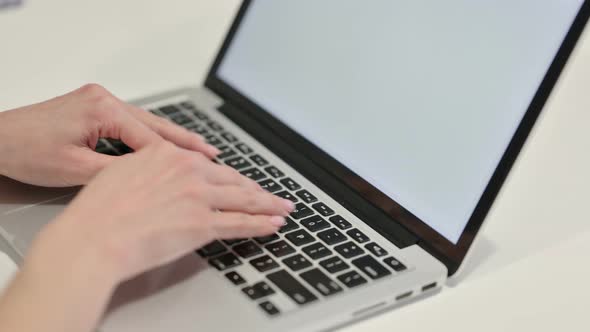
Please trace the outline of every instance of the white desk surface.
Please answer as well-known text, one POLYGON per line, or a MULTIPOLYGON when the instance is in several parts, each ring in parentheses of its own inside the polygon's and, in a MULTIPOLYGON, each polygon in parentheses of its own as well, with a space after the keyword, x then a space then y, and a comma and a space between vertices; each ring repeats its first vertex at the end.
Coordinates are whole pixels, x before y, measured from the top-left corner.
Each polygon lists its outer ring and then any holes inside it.
MULTIPOLYGON (((590 31, 586 33, 493 209, 467 268, 457 286, 447 288, 439 295, 347 328, 343 331, 429 331, 437 329, 460 331, 521 331, 588 330, 587 310, 590 306, 590 220, 588 216, 590 155, 590 31)), ((0 12, 0 110, 47 99, 92 81, 103 84, 123 99, 130 99, 181 86, 198 85, 204 77, 239 3, 239 0, 95 1, 61 0, 46 1, 25 0, 25 8, 0 12)))

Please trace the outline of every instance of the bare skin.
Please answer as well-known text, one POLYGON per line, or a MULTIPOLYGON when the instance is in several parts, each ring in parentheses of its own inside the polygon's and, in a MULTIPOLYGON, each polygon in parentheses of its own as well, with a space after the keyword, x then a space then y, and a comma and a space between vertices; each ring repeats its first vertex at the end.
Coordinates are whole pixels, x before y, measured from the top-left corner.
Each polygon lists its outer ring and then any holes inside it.
POLYGON ((123 102, 100 86, 92 83, 65 95, 40 103, 0 113, 0 173, 26 183, 45 186, 60 187, 85 184, 99 171, 117 158, 93 152, 99 137, 121 139, 133 149, 138 150, 148 145, 164 140, 170 141, 180 147, 212 157, 220 152, 216 148, 205 143, 202 137, 155 115, 123 102))
POLYGON ((293 208, 293 204, 268 193, 229 167, 217 165, 209 160, 218 152, 199 137, 118 100, 99 86, 87 86, 72 93, 47 102, 0 114, 0 137, 10 137, 10 141, 0 140, 0 174, 28 183, 49 186, 87 185, 66 210, 39 234, 28 254, 20 271, 0 300, 0 331, 40 331, 83 332, 95 329, 116 286, 145 271, 171 262, 214 240, 268 235, 277 231, 293 208), (105 157, 91 151, 98 137, 120 138, 137 152, 121 157, 105 157))

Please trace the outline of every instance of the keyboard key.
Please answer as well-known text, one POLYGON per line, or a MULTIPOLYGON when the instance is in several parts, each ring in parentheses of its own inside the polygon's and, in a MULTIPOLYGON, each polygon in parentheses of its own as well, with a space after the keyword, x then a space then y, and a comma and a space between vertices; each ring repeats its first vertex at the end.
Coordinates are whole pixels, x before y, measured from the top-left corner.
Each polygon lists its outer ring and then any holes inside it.
POLYGON ((175 113, 180 112, 180 109, 173 105, 170 105, 166 106, 159 108, 159 111, 166 115, 170 115, 175 113))
POLYGON ((118 156, 120 155, 119 152, 115 151, 115 150, 108 147, 101 149, 97 149, 96 152, 102 154, 113 156, 118 156))
POLYGON ((260 282, 256 284, 255 285, 243 288, 242 290, 250 299, 255 300, 274 294, 276 292, 265 282, 260 282))
POLYGON ((134 151, 134 150, 128 146, 124 144, 123 144, 116 147, 119 152, 123 155, 126 154, 135 152, 134 151))
POLYGON ((210 257, 224 252, 227 250, 225 246, 220 242, 218 241, 214 241, 201 248, 198 252, 201 256, 206 257, 210 257))
POLYGON ((276 240, 280 238, 279 237, 277 234, 273 234, 271 235, 262 237, 258 237, 254 238, 257 242, 261 244, 265 244, 276 240))
POLYGON ((369 243, 370 244, 365 245, 365 249, 374 254, 375 256, 380 257, 384 256, 388 254, 387 251, 377 244, 373 242, 369 243))
POLYGON ((275 292, 267 283, 262 281, 263 282, 256 283, 255 285, 251 286, 259 292, 260 293, 264 295, 262 296, 267 296, 275 293, 275 292))
POLYGON ((394 271, 399 272, 403 271, 407 269, 405 265, 400 262, 400 261, 393 257, 389 257, 384 260, 384 263, 393 269, 394 271))
POLYGON ((281 269, 280 271, 273 273, 269 274, 267 277, 271 282, 288 296, 294 301, 300 305, 304 305, 317 300, 317 297, 314 295, 303 285, 286 271, 281 269))
POLYGON ((363 284, 367 283, 367 280, 360 275, 357 271, 352 271, 339 276, 338 275, 338 279, 345 285, 350 288, 353 288, 363 284))
POLYGON ((332 254, 332 252, 326 247, 322 244, 318 242, 303 248, 302 251, 306 254, 311 258, 315 260, 317 260, 328 256, 332 254))
POLYGON ((303 203, 300 203, 296 204, 295 209, 291 214, 291 216, 295 219, 301 219, 309 216, 313 214, 314 212, 304 204, 303 203))
POLYGON ((299 228, 299 225, 294 222, 291 218, 287 217, 285 218, 286 222, 284 226, 283 226, 279 229, 279 233, 285 233, 299 228))
POLYGON ((248 239, 232 239, 228 240, 224 240, 223 242, 227 243, 226 244, 231 246, 236 244, 239 243, 246 241, 248 239))
POLYGON ((95 145, 95 150, 98 150, 107 148, 107 146, 104 141, 105 140, 99 139, 97 142, 96 147, 95 145))
POLYGON ((295 203, 298 201, 297 197, 296 197, 289 192, 287 191, 281 191, 283 192, 276 193, 276 195, 282 198, 287 199, 295 203))
POLYGON ((348 231, 347 230, 347 234, 357 242, 360 243, 364 243, 369 241, 370 239, 363 233, 360 230, 356 229, 352 229, 348 231))
POLYGON ((197 125, 192 125, 186 128, 189 130, 198 134, 202 136, 208 135, 209 133, 209 131, 205 128, 203 126, 197 125))
POLYGON ((300 274, 301 278, 303 279, 324 296, 329 296, 333 295, 342 291, 342 288, 334 281, 328 277, 328 276, 318 269, 313 269, 311 270, 300 274))
POLYGON ((241 265, 242 264, 238 257, 231 253, 227 253, 220 256, 218 256, 209 260, 209 263, 216 268, 221 271, 237 266, 241 265))
POLYGON ((287 188, 292 191, 294 191, 300 189, 301 187, 300 185, 290 178, 286 178, 279 181, 287 188))
POLYGON ((234 271, 233 271, 226 274, 225 275, 227 279, 231 281, 234 285, 240 285, 246 283, 246 281, 241 275, 234 271))
POLYGON ((280 311, 272 302, 268 301, 264 301, 259 304, 259 307, 263 309, 269 316, 275 316, 280 314, 280 311))
POLYGON ((183 125, 193 122, 193 120, 187 116, 181 113, 177 113, 170 116, 169 118, 175 123, 182 126, 183 125))
POLYGON ((300 197, 305 203, 309 204, 317 201, 318 199, 306 190, 301 190, 296 193, 296 195, 300 197))
POLYGON ((319 264, 330 273, 336 273, 345 270, 349 268, 349 265, 340 258, 336 256, 329 258, 320 262, 319 264))
POLYGON ((346 258, 351 258, 357 256, 358 256, 364 253, 364 250, 356 245, 356 244, 352 242, 348 242, 343 244, 339 245, 334 248, 339 254, 346 258))
POLYGON ((265 167, 265 171, 275 178, 280 178, 284 176, 284 173, 274 166, 270 166, 266 168, 265 167))
POLYGON ((268 165, 268 161, 261 156, 257 154, 250 157, 250 158, 255 164, 259 166, 263 166, 268 165))
POLYGON ((247 155, 248 154, 252 153, 253 151, 250 147, 243 143, 239 143, 241 144, 236 144, 235 147, 237 149, 242 153, 247 155))
POLYGON ((217 148, 222 152, 217 156, 217 158, 221 159, 225 159, 236 155, 238 154, 232 149, 228 146, 221 146, 217 148))
POLYGON ((327 244, 329 245, 333 245, 346 241, 346 236, 341 233, 341 232, 334 228, 332 228, 318 233, 318 237, 327 244))
POLYGON ((204 136, 207 143, 214 146, 218 147, 223 145, 223 143, 219 138, 214 135, 210 134, 208 134, 204 136))
POLYGON ((252 260, 251 259, 250 264, 253 266, 260 272, 265 272, 273 269, 279 267, 279 266, 270 256, 266 255, 263 256, 252 260))
POLYGON ((232 134, 228 132, 225 132, 220 135, 220 136, 228 142, 230 143, 234 143, 238 141, 237 137, 236 137, 232 134))
POLYGON ((258 183, 261 187, 269 192, 273 193, 278 191, 282 190, 282 187, 274 181, 271 179, 267 179, 259 182, 258 183))
POLYGON ((200 111, 196 109, 193 109, 189 111, 191 111, 193 115, 201 121, 207 121, 209 119, 207 115, 200 111))
POLYGON ((253 287, 249 286, 242 289, 242 292, 246 294, 250 299, 254 300, 258 299, 262 297, 262 294, 257 293, 255 289, 253 287))
POLYGON ((195 105, 191 102, 185 101, 186 102, 181 102, 180 105, 181 106, 186 109, 192 110, 196 109, 195 105))
POLYGON ((352 226, 348 221, 339 215, 337 215, 330 218, 329 217, 330 222, 331 222, 337 227, 342 230, 345 230, 351 228, 352 226))
POLYGON ((295 255, 287 258, 283 260, 283 263, 289 267, 292 271, 298 271, 306 268, 312 266, 311 262, 308 261, 303 255, 299 254, 295 255))
POLYGON ((207 124, 208 127, 215 131, 223 131, 224 129, 221 125, 214 121, 208 121, 207 124))
POLYGON ((261 248, 252 241, 248 241, 237 245, 233 247, 233 250, 239 255, 244 258, 248 258, 262 253, 263 252, 261 248))
POLYGON ((382 265, 374 258, 368 255, 354 260, 353 259, 352 264, 354 265, 364 273, 364 274, 373 279, 378 279, 386 276, 392 273, 382 265))
POLYGON ((313 232, 316 232, 330 227, 330 224, 327 222, 322 218, 319 216, 315 215, 313 216, 305 219, 300 222, 304 227, 313 232))
POLYGON ((286 256, 295 252, 294 248, 286 242, 283 240, 267 245, 265 248, 270 252, 277 258, 281 257, 286 256))
POLYGON ((240 170, 248 167, 252 165, 242 157, 237 157, 235 158, 229 159, 225 161, 226 164, 231 167, 237 170, 240 170))
POLYGON ((120 140, 110 139, 108 140, 112 147, 116 149, 119 153, 123 154, 132 153, 133 151, 133 149, 132 149, 120 140))
POLYGON ((296 246, 301 246, 315 241, 315 238, 307 232, 302 229, 286 234, 285 237, 296 246))
POLYGON ((312 207, 321 215, 325 217, 333 215, 335 213, 333 210, 323 203, 320 202, 320 203, 313 204, 312 207))
POLYGON ((266 175, 262 172, 259 170, 255 168, 250 168, 252 169, 245 170, 239 173, 251 179, 252 180, 257 181, 266 178, 266 175))

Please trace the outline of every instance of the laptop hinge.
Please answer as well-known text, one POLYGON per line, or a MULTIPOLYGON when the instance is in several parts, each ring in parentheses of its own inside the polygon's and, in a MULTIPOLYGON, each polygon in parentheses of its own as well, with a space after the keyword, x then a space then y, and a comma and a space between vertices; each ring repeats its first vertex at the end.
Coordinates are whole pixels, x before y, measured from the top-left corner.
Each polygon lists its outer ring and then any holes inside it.
POLYGON ((270 150, 311 181, 350 211, 387 239, 398 247, 403 248, 417 243, 419 239, 399 223, 393 220, 383 212, 371 204, 345 184, 328 172, 313 162, 302 153, 294 148, 270 129, 259 122, 243 110, 226 101, 223 105, 218 108, 223 114, 229 118, 270 150))

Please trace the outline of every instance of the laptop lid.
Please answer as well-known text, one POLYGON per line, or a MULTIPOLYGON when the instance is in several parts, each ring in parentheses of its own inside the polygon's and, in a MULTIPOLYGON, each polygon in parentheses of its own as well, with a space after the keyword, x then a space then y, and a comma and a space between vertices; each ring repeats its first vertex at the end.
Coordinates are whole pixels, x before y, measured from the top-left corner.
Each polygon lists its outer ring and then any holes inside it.
POLYGON ((400 223, 418 237, 420 244, 447 265, 450 275, 458 269, 558 78, 590 15, 590 2, 582 0, 502 0, 490 2, 454 0, 446 1, 365 1, 260 0, 244 2, 207 79, 206 86, 270 129, 313 161, 388 215, 391 223, 400 223))

